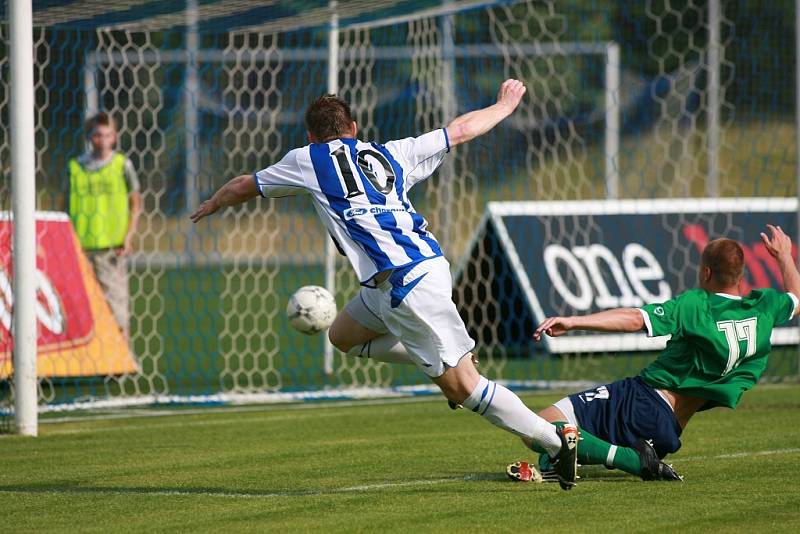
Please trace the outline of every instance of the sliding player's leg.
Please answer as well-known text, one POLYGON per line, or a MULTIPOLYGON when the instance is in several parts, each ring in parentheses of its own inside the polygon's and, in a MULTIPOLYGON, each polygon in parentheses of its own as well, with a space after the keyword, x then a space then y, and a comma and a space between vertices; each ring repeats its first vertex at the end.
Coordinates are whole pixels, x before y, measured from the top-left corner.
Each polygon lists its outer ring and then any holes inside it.
MULTIPOLYGON (((578 453, 578 462, 582 465, 604 465, 610 468, 615 468, 637 476, 641 476, 641 464, 638 453, 634 449, 614 445, 597 437, 585 428, 580 426, 572 408, 572 404, 569 397, 565 397, 553 405, 539 412, 540 416, 558 427, 570 423, 580 427, 580 445, 578 453)), ((547 469, 548 460, 545 455, 540 463, 540 467, 547 469)))
MULTIPOLYGON (((672 468, 660 460, 653 445, 646 440, 653 440, 659 450, 674 452, 681 446, 678 437, 680 431, 674 418, 661 399, 654 397, 635 379, 626 379, 566 397, 540 412, 539 415, 557 426, 568 423, 579 426, 581 437, 578 460, 583 465, 604 465, 610 468, 616 468, 647 480, 681 480, 672 468)), ((547 471, 548 457, 543 455, 539 466, 547 471)))

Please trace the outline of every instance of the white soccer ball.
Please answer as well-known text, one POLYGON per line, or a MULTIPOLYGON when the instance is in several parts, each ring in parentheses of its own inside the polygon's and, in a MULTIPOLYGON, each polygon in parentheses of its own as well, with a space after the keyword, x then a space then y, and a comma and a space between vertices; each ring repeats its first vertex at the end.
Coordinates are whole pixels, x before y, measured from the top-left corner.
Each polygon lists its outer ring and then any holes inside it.
POLYGON ((289 299, 287 306, 287 313, 289 324, 295 329, 304 334, 310 335, 328 329, 335 318, 337 311, 334 298, 325 288, 311 285, 299 288, 289 299))

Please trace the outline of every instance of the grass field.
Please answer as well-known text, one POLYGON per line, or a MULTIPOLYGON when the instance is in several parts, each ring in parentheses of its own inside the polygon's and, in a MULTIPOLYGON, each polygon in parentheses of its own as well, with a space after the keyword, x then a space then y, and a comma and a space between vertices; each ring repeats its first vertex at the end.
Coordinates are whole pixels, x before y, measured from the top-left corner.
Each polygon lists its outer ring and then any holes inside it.
MULTIPOLYGON (((42 421, 39 439, 0 436, 0 507, 4 532, 262 532, 266 531, 377 532, 543 531, 547 532, 674 531, 800 531, 800 490, 795 482, 800 454, 800 386, 764 386, 749 392, 736 412, 720 409, 698 414, 684 434, 684 448, 670 460, 685 478, 683 483, 646 482, 602 468, 582 468, 580 485, 566 493, 553 484, 534 485, 508 482, 503 473, 505 463, 528 456, 515 439, 465 411, 451 412, 442 401, 426 399, 205 409, 120 412, 42 421)), ((540 409, 560 396, 550 395, 525 396, 527 404, 540 409)))

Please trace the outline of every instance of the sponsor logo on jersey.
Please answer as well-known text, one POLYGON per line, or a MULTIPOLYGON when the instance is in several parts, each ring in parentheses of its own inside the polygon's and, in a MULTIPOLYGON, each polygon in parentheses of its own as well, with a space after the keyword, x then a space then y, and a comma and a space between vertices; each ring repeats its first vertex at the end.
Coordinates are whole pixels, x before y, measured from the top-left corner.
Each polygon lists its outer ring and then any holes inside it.
POLYGON ((371 215, 374 216, 384 213, 405 212, 407 210, 403 207, 392 207, 373 205, 366 207, 356 207, 345 209, 343 213, 345 220, 350 220, 357 218, 371 215))

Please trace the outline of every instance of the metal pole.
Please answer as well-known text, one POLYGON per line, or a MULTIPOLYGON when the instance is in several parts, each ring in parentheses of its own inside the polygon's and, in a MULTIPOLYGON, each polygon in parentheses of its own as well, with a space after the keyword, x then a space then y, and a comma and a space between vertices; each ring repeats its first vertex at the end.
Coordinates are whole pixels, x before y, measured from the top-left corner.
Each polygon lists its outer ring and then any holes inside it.
POLYGON ((35 157, 32 4, 30 0, 12 0, 9 6, 10 42, 10 97, 11 169, 13 220, 13 279, 14 291, 13 322, 13 348, 15 415, 16 430, 20 435, 36 436, 38 432, 37 391, 37 343, 35 310, 36 300, 36 285, 35 181, 36 175, 35 157))
POLYGON ((721 12, 719 0, 709 0, 709 32, 708 55, 708 87, 707 130, 708 170, 706 188, 706 196, 714 198, 719 196, 719 155, 720 133, 720 57, 721 53, 720 34, 720 26, 721 12))
POLYGON ((187 58, 185 68, 184 101, 185 141, 185 201, 187 210, 192 210, 199 204, 198 181, 199 168, 198 121, 198 67, 197 63, 198 49, 198 32, 197 28, 198 14, 198 5, 197 0, 186 0, 186 46, 187 58))
POLYGON ((83 79, 85 100, 84 105, 84 122, 94 115, 98 113, 99 109, 99 96, 97 88, 96 79, 97 62, 93 53, 87 55, 85 61, 83 71, 83 79))
POLYGON ((338 91, 338 73, 339 41, 339 18, 336 10, 338 4, 337 0, 329 0, 330 22, 328 40, 328 67, 327 90, 328 94, 336 94, 338 91))
MULTIPOLYGON (((457 111, 457 98, 455 88, 455 81, 453 21, 453 15, 444 15, 442 19, 442 39, 441 43, 442 63, 442 100, 444 120, 443 126, 455 118, 457 111)), ((450 155, 444 159, 439 171, 440 181, 440 200, 439 219, 436 232, 445 248, 452 246, 452 235, 451 228, 453 220, 452 215, 452 209, 455 174, 455 168, 454 155, 450 155)), ((446 8, 452 2, 444 0, 442 7, 446 8)))
MULTIPOLYGON (((336 0, 329 0, 330 22, 328 40, 328 70, 327 93, 336 94, 338 90, 339 56, 339 20, 336 0)), ((325 268, 325 286, 334 296, 336 289, 336 257, 338 253, 331 239, 326 239, 325 268)), ((324 341, 324 372, 329 375, 334 373, 333 362, 333 347, 326 335, 324 341)))
POLYGON ((616 200, 619 196, 619 150, 620 128, 620 71, 621 67, 620 48, 617 43, 608 43, 606 50, 605 83, 605 137, 604 142, 606 193, 606 198, 616 200))

